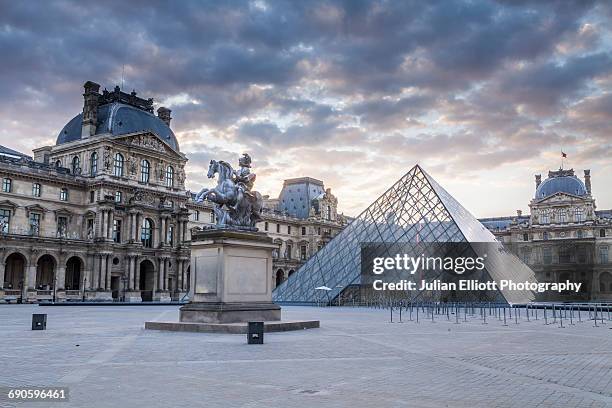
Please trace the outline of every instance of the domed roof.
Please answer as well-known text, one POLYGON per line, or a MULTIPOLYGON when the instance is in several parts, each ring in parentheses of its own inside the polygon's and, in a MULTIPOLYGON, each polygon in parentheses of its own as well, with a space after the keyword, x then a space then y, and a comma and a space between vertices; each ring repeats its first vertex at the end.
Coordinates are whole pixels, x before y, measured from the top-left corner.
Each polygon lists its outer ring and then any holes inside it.
MULTIPOLYGON (((116 136, 138 132, 147 131, 154 133, 174 149, 177 153, 179 150, 178 142, 173 132, 167 124, 155 115, 133 106, 116 102, 107 104, 98 107, 97 116, 96 135, 105 134, 109 133, 116 136)), ((60 132, 57 138, 56 144, 58 145, 82 139, 81 138, 82 126, 82 114, 79 114, 69 121, 60 132)))
POLYGON ((577 177, 572 173, 572 175, 566 174, 559 176, 550 176, 537 187, 535 197, 537 199, 543 199, 559 192, 570 194, 577 196, 586 196, 587 194, 585 184, 577 177))

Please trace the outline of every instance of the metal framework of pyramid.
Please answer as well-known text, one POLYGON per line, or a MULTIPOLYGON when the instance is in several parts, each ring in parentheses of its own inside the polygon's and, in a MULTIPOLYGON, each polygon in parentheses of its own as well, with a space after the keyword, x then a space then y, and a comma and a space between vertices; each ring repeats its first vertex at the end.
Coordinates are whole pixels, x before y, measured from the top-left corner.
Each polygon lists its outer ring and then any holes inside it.
MULTIPOLYGON (((498 246, 497 250, 489 253, 486 271, 490 280, 510 279, 519 282, 536 282, 533 271, 495 239, 492 233, 462 206, 423 169, 417 164, 364 211, 324 247, 307 260, 305 264, 274 290, 273 301, 285 303, 315 303, 323 301, 331 301, 348 287, 361 284, 361 244, 371 242, 394 243, 413 243, 467 242, 490 243, 498 246)), ((532 291, 500 291, 493 294, 493 300, 510 303, 526 303, 536 299, 532 291)))

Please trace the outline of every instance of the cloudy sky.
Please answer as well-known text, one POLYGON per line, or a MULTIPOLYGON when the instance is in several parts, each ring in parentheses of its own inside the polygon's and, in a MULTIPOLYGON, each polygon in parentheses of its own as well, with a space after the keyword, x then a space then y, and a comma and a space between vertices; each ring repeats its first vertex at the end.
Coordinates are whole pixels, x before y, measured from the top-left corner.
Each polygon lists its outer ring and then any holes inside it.
POLYGON ((477 216, 512 215, 516 209, 526 210, 534 191, 533 175, 560 167, 560 149, 568 152, 567 167, 592 169, 594 194, 600 208, 612 208, 612 5, 588 1, 336 1, 152 2, 148 1, 86 2, 21 2, 0 0, 0 144, 25 152, 42 145, 53 144, 62 126, 82 109, 82 84, 90 79, 110 89, 124 78, 125 88, 173 109, 173 128, 188 159, 188 187, 195 190, 211 182, 203 176, 211 157, 234 161, 241 152, 249 152, 253 158, 259 192, 277 196, 285 177, 307 176, 323 179, 339 198, 341 211, 354 216, 416 163, 420 164, 477 216))

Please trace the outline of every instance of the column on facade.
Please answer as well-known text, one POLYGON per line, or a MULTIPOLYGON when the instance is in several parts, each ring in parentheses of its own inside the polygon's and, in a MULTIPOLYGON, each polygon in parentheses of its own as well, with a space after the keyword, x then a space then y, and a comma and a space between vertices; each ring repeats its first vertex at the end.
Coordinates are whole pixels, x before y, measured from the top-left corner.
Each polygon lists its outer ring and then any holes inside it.
POLYGON ((177 259, 176 264, 176 269, 175 267, 176 272, 177 290, 178 292, 183 291, 183 267, 184 261, 181 259, 177 259))
POLYGON ((111 264, 112 266, 111 257, 113 255, 106 255, 106 272, 105 276, 106 280, 105 285, 105 290, 110 290, 111 288, 111 264))
POLYGON ((128 268, 127 273, 127 290, 132 291, 134 288, 134 277, 133 260, 133 256, 131 255, 127 255, 128 268))
POLYGON ((0 262, 0 289, 3 289, 4 285, 5 273, 5 262, 0 262))
POLYGON ((158 264, 156 280, 158 290, 163 290, 163 260, 162 258, 158 258, 158 264))
POLYGON ((136 242, 140 242, 141 238, 141 231, 143 220, 144 214, 140 212, 136 214, 136 242))
POLYGON ((103 235, 104 212, 101 208, 97 213, 96 215, 95 236, 96 237, 102 237, 103 235))
POLYGON ((25 284, 24 282, 24 287, 27 287, 27 289, 33 290, 35 289, 36 281, 36 277, 37 267, 36 262, 31 262, 29 267, 28 268, 28 272, 26 277, 25 277, 27 282, 25 284))
POLYGON ((161 245, 165 245, 166 243, 166 231, 167 217, 163 215, 160 218, 160 223, 159 240, 160 238, 159 244, 161 245))
POLYGON ((169 258, 165 258, 163 263, 164 265, 164 290, 167 291, 171 290, 173 289, 169 287, 169 266, 168 268, 169 262, 169 258))
POLYGON ((60 262, 57 268, 56 274, 56 285, 55 289, 58 290, 64 290, 65 288, 65 278, 66 266, 64 262, 60 262))
POLYGON ((107 233, 106 235, 107 239, 113 239, 114 216, 114 214, 113 209, 109 209, 111 210, 108 210, 108 220, 107 233))
POLYGON ((181 239, 182 242, 185 242, 186 240, 187 222, 189 221, 185 220, 182 223, 183 225, 181 239))
POLYGON ((183 228, 183 222, 179 219, 178 218, 177 225, 176 245, 178 247, 180 247, 182 245, 183 239, 182 240, 183 234, 182 235, 183 228))
POLYGON ((135 279, 134 280, 134 289, 137 290, 141 290, 140 283, 140 269, 138 265, 138 258, 136 255, 133 260, 134 264, 135 279))
POLYGON ((106 255, 100 254, 102 255, 99 255, 100 260, 98 273, 97 280, 97 289, 101 290, 105 289, 105 282, 106 278, 105 275, 107 267, 107 259, 106 255))

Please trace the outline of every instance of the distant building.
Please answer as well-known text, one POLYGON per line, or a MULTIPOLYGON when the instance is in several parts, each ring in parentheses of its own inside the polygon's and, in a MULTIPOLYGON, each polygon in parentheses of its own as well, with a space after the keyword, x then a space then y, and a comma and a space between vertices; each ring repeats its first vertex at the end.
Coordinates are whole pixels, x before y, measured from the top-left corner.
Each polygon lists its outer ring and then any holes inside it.
MULTIPOLYGON (((592 194, 590 170, 584 170, 584 182, 574 174, 574 169, 561 170, 551 171, 543 182, 540 174, 535 176, 535 194, 529 205, 531 214, 522 214, 519 210, 516 216, 483 219, 479 220, 492 231, 501 241, 534 270, 539 281, 546 282, 560 282, 568 280, 583 283, 581 293, 577 296, 572 293, 561 294, 561 298, 569 300, 612 300, 612 265, 609 254, 612 243, 612 210, 597 211, 595 200, 592 194)), ((555 293, 555 301, 560 298, 555 293)))

